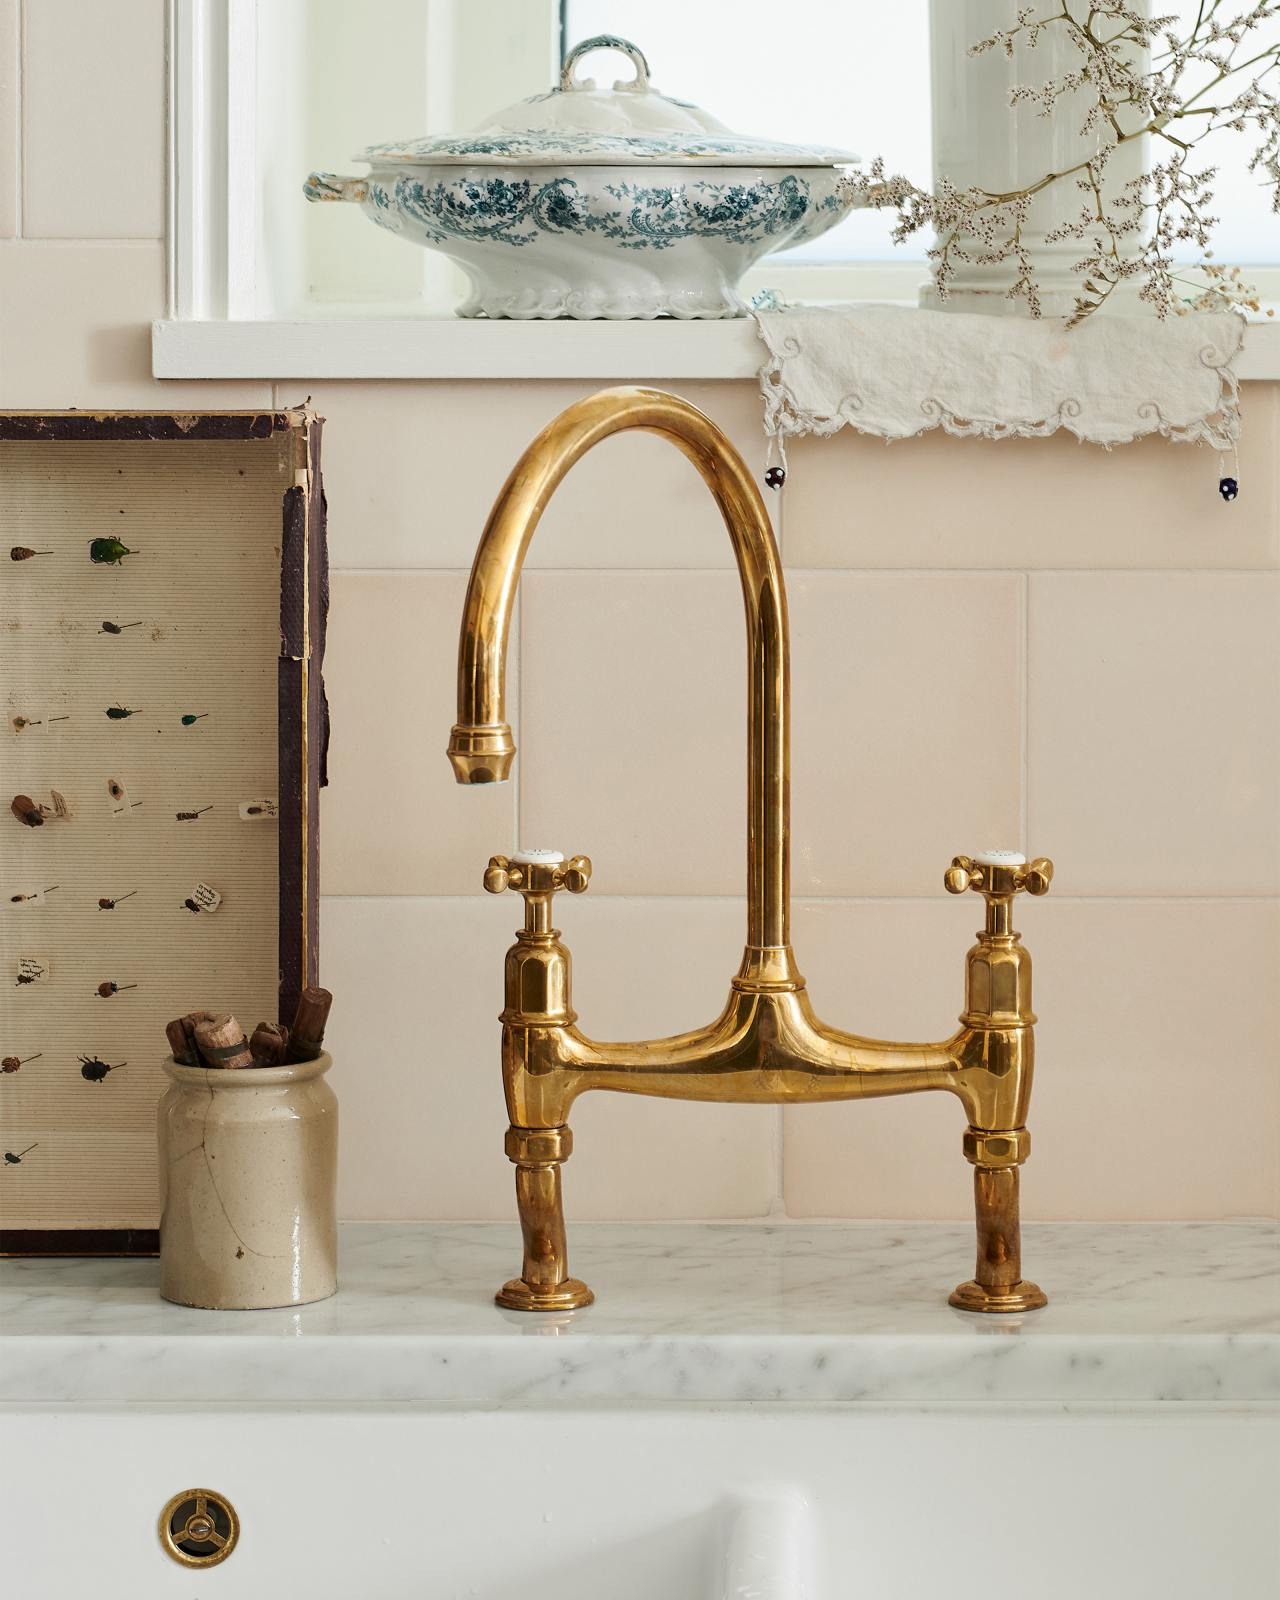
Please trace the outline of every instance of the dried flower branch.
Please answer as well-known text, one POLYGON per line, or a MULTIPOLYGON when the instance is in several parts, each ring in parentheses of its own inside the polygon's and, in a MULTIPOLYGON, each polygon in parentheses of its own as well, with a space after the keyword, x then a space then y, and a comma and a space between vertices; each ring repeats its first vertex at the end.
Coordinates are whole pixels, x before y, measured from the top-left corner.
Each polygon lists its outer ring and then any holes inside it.
POLYGON ((1010 105, 1033 104, 1042 118, 1068 114, 1060 104, 1069 96, 1075 115, 1083 102, 1079 132, 1096 142, 1096 154, 1011 192, 956 187, 943 177, 932 192, 901 176, 887 176, 881 159, 845 182, 860 204, 896 210, 895 244, 931 225, 938 241, 928 251, 940 297, 946 298, 957 263, 1010 264, 1009 298, 1024 300, 1032 316, 1042 314, 1034 262, 1024 240, 1033 199, 1053 185, 1073 184, 1082 198, 1078 215, 1046 234, 1046 242, 1079 241, 1082 253, 1073 268, 1082 280, 1069 326, 1098 310, 1123 283, 1136 282, 1140 298, 1161 317, 1193 309, 1258 308, 1257 296, 1234 270, 1210 265, 1214 167, 1193 167, 1194 148, 1212 134, 1226 129, 1256 141, 1248 167, 1271 192, 1271 210, 1280 213, 1280 0, 1266 0, 1229 10, 1227 0, 1202 0, 1190 31, 1179 32, 1177 15, 1146 16, 1117 0, 1063 0, 1051 13, 1024 4, 1016 7, 1011 26, 971 45, 971 56, 998 49, 1012 60, 1019 42, 1033 51, 1050 29, 1065 33, 1080 54, 1079 66, 1053 80, 1012 89, 1010 105), (1148 137, 1154 154, 1146 172, 1109 193, 1106 167, 1117 148, 1148 137), (1189 243, 1204 254, 1190 283, 1174 253, 1189 243))

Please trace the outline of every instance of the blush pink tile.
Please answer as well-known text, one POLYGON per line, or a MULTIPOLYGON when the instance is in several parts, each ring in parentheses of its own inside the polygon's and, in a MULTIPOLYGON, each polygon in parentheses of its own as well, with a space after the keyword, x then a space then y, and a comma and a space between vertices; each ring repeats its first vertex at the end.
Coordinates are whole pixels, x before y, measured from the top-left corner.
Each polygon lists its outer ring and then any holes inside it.
MULTIPOLYGON (((423 383, 327 382, 281 385, 281 403, 293 404, 307 396, 330 423, 324 460, 333 524, 333 561, 340 568, 470 567, 486 518, 509 471, 536 434, 570 403, 605 386, 596 382, 429 382, 423 383)), ((529 547, 528 568, 619 569, 732 568, 733 552, 713 501, 690 463, 667 441, 633 431, 605 441, 574 466, 554 496, 529 547)), ((748 383, 677 383, 656 385, 679 393, 706 411, 755 467, 763 470, 764 448, 758 392, 748 383)))
POLYGON ((112 0, 108 6, 82 0, 39 0, 25 6, 25 133, 24 234, 33 238, 96 239, 160 239, 164 232, 165 106, 165 8, 163 0, 112 0))
MULTIPOLYGON (((1212 1218, 1280 1215, 1280 998, 1273 977, 1280 959, 1280 902, 1086 901, 1061 896, 1054 889, 1045 900, 1018 903, 1017 921, 1034 959, 1038 1063, 1029 1121, 1034 1153, 1024 1172, 1024 1216, 1060 1220, 1212 1218)), ((948 1094, 927 1094, 858 1104, 788 1109, 784 1117, 784 1190, 788 1213, 797 1216, 968 1218, 971 1214, 970 1170, 960 1154, 963 1110, 948 1094)), ((963 961, 979 902, 948 903, 807 902, 798 909, 797 952, 819 1014, 835 1026, 876 1036, 926 1040, 950 1035, 961 1004, 963 961)))
POLYGON ((745 651, 741 591, 736 574, 708 572, 560 573, 530 572, 525 579, 522 619, 521 726, 517 731, 522 842, 591 855, 602 893, 643 895, 741 894, 745 879, 745 651))
POLYGON ((1023 579, 1008 574, 793 571, 789 575, 795 717, 793 744, 794 886, 798 895, 931 894, 954 853, 992 846, 1018 848, 1021 834, 1023 579))
POLYGON ((1029 841, 1032 849, 1055 857, 1064 891, 1087 894, 1276 894, 1280 881, 1280 573, 1183 573, 1037 574, 1031 579, 1029 621, 1029 841))
MULTIPOLYGON (((394 574, 334 573, 325 675, 332 720, 328 787, 322 791, 323 890, 339 895, 480 895, 482 873, 490 855, 515 846, 515 785, 459 786, 444 752, 456 713, 455 689, 458 627, 466 584, 465 573, 394 574)), ((518 681, 513 683, 513 715, 518 705, 518 681)))
POLYGON ((1276 435, 1280 419, 1280 384, 1251 382, 1241 386, 1240 497, 1226 506, 1216 492, 1221 463, 1210 450, 1150 437, 1108 451, 1064 433, 1045 439, 990 440, 950 437, 938 430, 892 444, 845 429, 830 438, 808 438, 792 442, 785 500, 787 561, 801 567, 960 568, 1274 568, 1280 561, 1276 435))
MULTIPOLYGON (((335 1061, 332 1080, 342 1106, 339 1207, 343 1217, 363 1219, 491 1218, 511 1221, 513 1263, 520 1253, 511 1165, 502 1151, 506 1126, 499 1058, 503 957, 519 919, 518 895, 495 898, 326 898, 321 915, 321 979, 335 990, 335 1003, 328 1041, 335 1061)), ((777 1114, 772 1108, 696 1105, 598 1093, 581 1097, 571 1117, 576 1149, 565 1170, 566 1213, 572 1223, 596 1218, 713 1218, 761 1215, 775 1200, 777 1114)), ((726 902, 593 900, 590 893, 558 913, 575 960, 575 997, 584 1029, 601 1038, 658 1036, 715 1018, 740 955, 742 908, 726 902), (661 937, 668 947, 668 982, 650 991, 637 989, 629 956, 661 937)))

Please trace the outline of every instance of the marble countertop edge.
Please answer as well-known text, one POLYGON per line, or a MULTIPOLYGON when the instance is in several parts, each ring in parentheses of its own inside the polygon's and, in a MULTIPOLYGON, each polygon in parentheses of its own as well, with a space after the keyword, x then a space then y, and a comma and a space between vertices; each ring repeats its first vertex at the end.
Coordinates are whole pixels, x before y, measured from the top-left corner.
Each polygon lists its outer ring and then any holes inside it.
POLYGON ((1011 1319, 983 1318, 951 1310, 944 1296, 971 1261, 972 1231, 957 1224, 592 1224, 573 1230, 574 1265, 598 1291, 596 1306, 553 1318, 497 1310, 491 1291, 511 1271, 519 1235, 503 1224, 363 1224, 344 1227, 340 1293, 328 1302, 270 1312, 204 1313, 160 1301, 154 1261, 9 1261, 0 1263, 0 1404, 373 1405, 573 1408, 754 1404, 935 1406, 957 1404, 1280 1406, 1280 1228, 1273 1224, 1042 1224, 1026 1229, 1027 1264, 1052 1295, 1048 1310, 1011 1319))

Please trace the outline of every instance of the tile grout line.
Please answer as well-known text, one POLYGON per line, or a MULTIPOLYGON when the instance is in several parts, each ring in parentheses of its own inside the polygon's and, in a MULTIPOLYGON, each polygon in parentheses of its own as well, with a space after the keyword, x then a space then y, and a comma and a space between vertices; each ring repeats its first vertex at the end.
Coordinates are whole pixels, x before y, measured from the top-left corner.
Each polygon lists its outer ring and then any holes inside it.
MULTIPOLYGON (((79 235, 39 235, 23 233, 12 238, 0 240, 0 244, 7 246, 21 244, 31 248, 74 248, 135 249, 140 246, 161 246, 162 250, 165 244, 164 237, 155 235, 140 235, 105 238, 79 235)), ((230 378, 221 381, 249 384, 259 383, 266 380, 243 378, 230 378)), ((83 408, 88 411, 91 406, 87 405, 83 408)), ((150 330, 149 320, 145 325, 150 330)))
MULTIPOLYGON (((821 578, 829 574, 865 577, 952 577, 963 578, 1012 577, 1028 581, 1033 577, 1074 577, 1108 579, 1119 576, 1208 578, 1221 577, 1274 577, 1280 574, 1280 561, 1254 567, 1095 567, 1088 568, 928 567, 872 567, 851 565, 815 567, 790 567, 783 556, 784 573, 790 578, 821 578)), ((569 578, 577 576, 618 578, 639 576, 681 578, 700 573, 736 578, 736 570, 731 561, 728 565, 662 566, 544 566, 531 563, 525 568, 531 576, 569 578)), ((414 566, 345 566, 334 564, 332 570, 354 576, 383 576, 467 572, 471 565, 455 562, 414 566)), ((155 241, 104 241, 132 243, 155 241)))
MULTIPOLYGON (((1225 895, 1147 894, 1116 895, 1054 894, 1054 903, 1103 908, 1113 906, 1245 907, 1270 905, 1280 907, 1280 892, 1265 891, 1254 894, 1225 895)), ((805 893, 793 896, 793 906, 837 907, 936 906, 953 904, 938 893, 871 896, 822 896, 805 893)), ((645 906, 666 902, 720 904, 745 903, 742 894, 692 894, 677 892, 664 893, 593 893, 590 904, 630 904, 645 906)), ((482 891, 426 893, 380 893, 368 891, 341 892, 325 891, 321 899, 376 902, 483 903, 482 891)))
POLYGON ((14 180, 16 185, 15 214, 16 240, 26 238, 28 118, 27 69, 27 0, 19 0, 17 9, 18 48, 16 65, 17 125, 18 148, 14 165, 14 180))

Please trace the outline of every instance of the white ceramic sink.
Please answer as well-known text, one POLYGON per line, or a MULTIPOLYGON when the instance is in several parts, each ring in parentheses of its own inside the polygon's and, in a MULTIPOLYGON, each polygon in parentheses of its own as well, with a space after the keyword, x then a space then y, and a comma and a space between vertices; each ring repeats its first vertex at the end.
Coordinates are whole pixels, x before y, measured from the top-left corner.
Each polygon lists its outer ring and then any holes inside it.
POLYGON ((509 1227, 364 1228, 348 1234, 344 1294, 296 1313, 203 1314, 162 1306, 153 1296, 154 1263, 7 1263, 0 1271, 0 1533, 6 1593, 27 1597, 367 1600, 811 1600, 970 1600, 1007 1587, 1043 1599, 1274 1600, 1280 1557, 1274 1502, 1280 1477, 1280 1299, 1275 1228, 1029 1228, 1026 1259, 1055 1298, 1047 1312, 1006 1324, 949 1311, 944 1291, 965 1269, 965 1229, 868 1227, 578 1228, 575 1263, 600 1294, 597 1308, 549 1323, 486 1304, 516 1241, 509 1227), (197 1485, 227 1495, 242 1519, 239 1546, 221 1567, 193 1574, 161 1553, 154 1522, 170 1495, 197 1485))
POLYGON ((802 1600, 917 1600, 932 1595, 989 1600, 995 1578, 1041 1600, 1124 1597, 1273 1599, 1279 1565, 1275 1514, 1280 1422, 1239 1416, 1070 1416, 1037 1409, 1005 1417, 777 1408, 701 1411, 548 1413, 235 1410, 131 1409, 72 1415, 37 1413, 5 1419, 4 1567, 15 1597, 237 1596, 237 1600, 427 1600, 802 1600), (242 1518, 241 1543, 222 1567, 186 1574, 159 1552, 154 1518, 171 1493, 197 1485, 225 1492, 242 1518))

